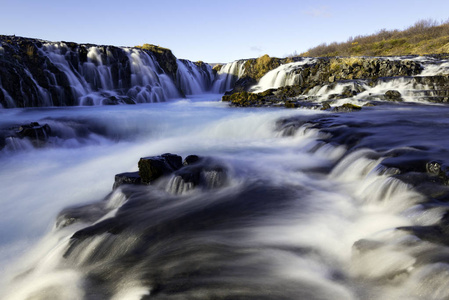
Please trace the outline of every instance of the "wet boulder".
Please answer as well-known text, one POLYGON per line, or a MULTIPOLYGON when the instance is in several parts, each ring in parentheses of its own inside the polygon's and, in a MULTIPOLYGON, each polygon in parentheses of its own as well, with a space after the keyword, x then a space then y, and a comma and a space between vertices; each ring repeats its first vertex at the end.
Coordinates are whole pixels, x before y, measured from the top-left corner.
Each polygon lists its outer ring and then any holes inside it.
POLYGON ((426 164, 426 169, 427 173, 431 175, 438 176, 442 181, 445 185, 449 185, 449 166, 448 166, 444 164, 440 161, 431 161, 426 164))
POLYGON ((51 133, 51 129, 49 125, 47 124, 41 125, 37 122, 31 122, 30 124, 22 125, 18 128, 17 135, 20 138, 24 138, 26 137, 36 141, 46 141, 51 133))
POLYGON ((141 182, 141 178, 138 171, 135 172, 128 172, 117 174, 115 176, 115 181, 113 186, 113 190, 117 189, 120 186, 124 184, 140 184, 141 182))
POLYGON ((195 155, 188 155, 183 162, 181 157, 175 154, 165 153, 164 155, 141 158, 138 164, 139 171, 122 173, 115 175, 115 181, 113 187, 113 191, 124 184, 143 185, 151 184, 157 180, 158 182, 157 186, 173 194, 180 194, 198 187, 204 189, 211 189, 221 187, 227 183, 227 169, 223 164, 212 158, 206 158, 195 155))
POLYGON ((227 172, 225 167, 220 163, 211 158, 207 158, 199 157, 195 155, 191 155, 186 158, 184 166, 180 169, 174 172, 170 181, 168 184, 168 191, 169 191, 175 194, 181 194, 197 187, 204 189, 212 189, 222 187, 227 182, 227 172))
POLYGON ((190 155, 188 156, 184 159, 183 164, 185 166, 194 164, 200 160, 200 157, 196 155, 190 155))
POLYGON ((335 112, 350 112, 359 111, 363 108, 360 106, 349 103, 346 103, 340 106, 334 107, 333 110, 335 112))
POLYGON ((52 132, 51 127, 47 124, 41 125, 37 122, 33 122, 26 124, 13 126, 8 128, 0 128, 0 150, 7 145, 7 139, 14 140, 25 139, 30 141, 34 147, 42 147, 48 139, 52 132))
POLYGON ((139 171, 139 175, 143 183, 147 184, 155 180, 164 175, 167 175, 181 168, 182 166, 182 157, 174 154, 167 153, 160 156, 156 156, 141 158, 138 164, 139 171))
POLYGON ((388 90, 384 95, 386 100, 393 101, 403 101, 402 96, 400 92, 395 90, 388 90))

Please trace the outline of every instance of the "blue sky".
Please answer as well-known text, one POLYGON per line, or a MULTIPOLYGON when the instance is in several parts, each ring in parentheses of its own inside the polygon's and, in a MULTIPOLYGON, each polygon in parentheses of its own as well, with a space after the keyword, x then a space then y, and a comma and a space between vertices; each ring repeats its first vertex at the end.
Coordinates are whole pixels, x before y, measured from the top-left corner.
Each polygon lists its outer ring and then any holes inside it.
POLYGON ((419 20, 430 18, 439 21, 446 21, 449 17, 449 0, 433 0, 421 1, 409 0, 371 1, 355 0, 341 1, 303 0, 299 1, 287 0, 228 0, 224 1, 204 0, 185 1, 171 0, 119 0, 79 0, 75 1, 55 0, 0 0, 1 15, 0 20, 0 34, 24 36, 54 41, 66 41, 123 46, 132 46, 148 43, 170 48, 178 58, 211 62, 228 62, 238 59, 256 57, 265 54, 272 56, 283 57, 295 52, 300 53, 323 42, 345 41, 351 36, 370 34, 382 29, 404 29, 419 20))

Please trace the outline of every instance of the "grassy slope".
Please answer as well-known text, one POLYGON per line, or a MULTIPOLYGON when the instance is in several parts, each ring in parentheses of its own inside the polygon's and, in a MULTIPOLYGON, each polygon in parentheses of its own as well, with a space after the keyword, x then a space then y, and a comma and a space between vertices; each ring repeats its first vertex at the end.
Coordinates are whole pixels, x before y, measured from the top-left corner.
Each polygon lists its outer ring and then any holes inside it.
POLYGON ((412 55, 436 54, 449 53, 449 21, 444 23, 440 23, 430 20, 423 20, 418 22, 403 31, 395 30, 390 31, 382 30, 372 35, 352 37, 345 42, 340 43, 322 44, 316 47, 310 49, 299 56, 315 57, 332 56, 373 56, 412 55))

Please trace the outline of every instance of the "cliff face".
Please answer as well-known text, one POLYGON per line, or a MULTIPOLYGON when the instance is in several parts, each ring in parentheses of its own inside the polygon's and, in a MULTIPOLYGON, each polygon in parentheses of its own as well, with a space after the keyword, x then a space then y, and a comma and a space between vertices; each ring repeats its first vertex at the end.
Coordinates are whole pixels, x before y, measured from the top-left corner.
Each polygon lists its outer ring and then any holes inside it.
POLYGON ((33 39, 11 36, 0 36, 0 104, 4 107, 61 106, 107 104, 150 102, 164 101, 170 98, 181 97, 186 93, 178 83, 182 80, 187 88, 193 85, 202 91, 210 89, 215 75, 210 66, 193 67, 199 70, 188 69, 188 73, 178 72, 178 61, 169 49, 146 44, 140 48, 131 48, 62 42, 56 43, 33 39))

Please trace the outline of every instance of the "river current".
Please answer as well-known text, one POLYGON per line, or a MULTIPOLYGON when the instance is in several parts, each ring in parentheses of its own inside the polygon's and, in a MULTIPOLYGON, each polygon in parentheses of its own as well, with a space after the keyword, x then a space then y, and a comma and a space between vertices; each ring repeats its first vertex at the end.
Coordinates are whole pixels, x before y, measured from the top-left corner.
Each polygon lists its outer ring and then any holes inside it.
POLYGON ((270 108, 233 108, 219 101, 221 95, 206 94, 200 96, 149 104, 59 108, 0 109, 0 126, 37 122, 51 126, 52 134, 44 147, 36 148, 25 142, 11 141, 0 154, 0 204, 0 261, 1 269, 0 294, 2 299, 442 299, 448 298, 449 250, 439 239, 426 239, 418 229, 438 225, 448 209, 443 199, 433 200, 416 181, 420 170, 405 168, 419 161, 443 160, 447 157, 448 109, 440 105, 388 104, 365 108, 360 112, 337 114, 319 110, 270 108), (158 155, 172 152, 183 157, 193 154, 211 159, 225 170, 223 184, 212 189, 174 190, 169 177, 149 186, 123 185, 112 192, 115 174, 137 170, 137 163, 141 157, 158 155))

